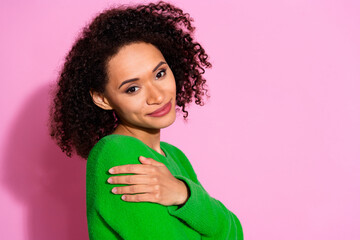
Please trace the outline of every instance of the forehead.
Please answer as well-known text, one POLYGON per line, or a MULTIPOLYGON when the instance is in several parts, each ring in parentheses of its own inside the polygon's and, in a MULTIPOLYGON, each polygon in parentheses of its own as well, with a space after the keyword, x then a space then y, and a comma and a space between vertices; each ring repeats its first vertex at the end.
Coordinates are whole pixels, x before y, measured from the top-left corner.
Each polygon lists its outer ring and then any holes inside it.
POLYGON ((126 80, 122 78, 141 77, 139 76, 146 73, 152 71, 155 66, 161 61, 164 61, 164 58, 161 52, 153 45, 148 43, 141 42, 139 43, 133 43, 124 46, 120 48, 116 55, 111 58, 108 63, 108 71, 109 79, 120 80, 126 80))

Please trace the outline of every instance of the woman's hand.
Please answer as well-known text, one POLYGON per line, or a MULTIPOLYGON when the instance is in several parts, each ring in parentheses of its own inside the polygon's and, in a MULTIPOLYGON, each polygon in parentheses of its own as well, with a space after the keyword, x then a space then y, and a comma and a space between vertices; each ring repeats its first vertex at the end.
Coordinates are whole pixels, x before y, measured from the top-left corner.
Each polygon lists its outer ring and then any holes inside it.
POLYGON ((165 206, 176 205, 184 205, 188 198, 188 190, 186 184, 182 181, 174 177, 164 164, 153 159, 140 156, 139 159, 142 164, 131 164, 113 167, 108 172, 112 174, 135 173, 135 175, 112 176, 107 180, 111 184, 129 184, 129 186, 115 187, 113 188, 112 192, 116 194, 127 194, 122 196, 122 199, 126 201, 137 202, 152 202, 161 204, 165 206))

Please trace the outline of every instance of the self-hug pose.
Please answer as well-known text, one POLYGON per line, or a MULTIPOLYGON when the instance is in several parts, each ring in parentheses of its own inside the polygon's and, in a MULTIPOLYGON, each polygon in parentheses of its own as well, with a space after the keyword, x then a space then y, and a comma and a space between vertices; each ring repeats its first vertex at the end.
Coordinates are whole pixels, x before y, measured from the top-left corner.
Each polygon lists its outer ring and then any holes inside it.
POLYGON ((61 148, 68 156, 72 156, 73 150, 80 156, 87 159, 86 191, 88 230, 90 239, 103 240, 122 239, 131 240, 156 239, 177 240, 199 239, 230 240, 243 239, 242 227, 237 217, 218 200, 210 196, 200 183, 187 157, 179 148, 160 140, 160 130, 169 126, 176 120, 176 110, 182 110, 185 119, 188 114, 185 107, 194 100, 197 105, 203 105, 203 97, 207 90, 203 76, 204 68, 211 67, 203 47, 193 39, 193 27, 189 15, 173 5, 161 1, 155 4, 116 7, 100 13, 89 25, 85 27, 68 54, 60 74, 51 112, 51 134, 61 148))

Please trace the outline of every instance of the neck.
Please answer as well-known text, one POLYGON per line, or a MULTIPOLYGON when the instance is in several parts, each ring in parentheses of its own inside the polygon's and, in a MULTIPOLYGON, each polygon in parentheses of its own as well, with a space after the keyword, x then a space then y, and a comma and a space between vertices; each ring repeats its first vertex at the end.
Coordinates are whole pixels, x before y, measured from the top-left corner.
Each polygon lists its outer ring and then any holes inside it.
POLYGON ((160 147, 160 129, 144 129, 132 128, 128 126, 120 124, 113 133, 113 134, 117 134, 135 137, 143 142, 148 146, 156 151, 161 154, 164 155, 160 147))

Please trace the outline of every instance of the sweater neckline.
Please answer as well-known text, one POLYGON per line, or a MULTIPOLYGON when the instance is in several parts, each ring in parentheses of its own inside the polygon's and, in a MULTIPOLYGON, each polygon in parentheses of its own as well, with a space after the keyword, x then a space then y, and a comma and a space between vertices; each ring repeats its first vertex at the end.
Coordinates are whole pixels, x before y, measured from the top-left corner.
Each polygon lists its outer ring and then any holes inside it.
POLYGON ((155 150, 144 143, 144 142, 137 138, 132 136, 117 134, 108 134, 111 135, 116 135, 120 137, 121 135, 121 137, 125 137, 125 138, 127 137, 135 139, 142 143, 144 145, 153 152, 157 155, 165 158, 168 158, 169 154, 168 153, 165 149, 164 144, 164 142, 160 141, 160 147, 163 152, 164 152, 165 156, 155 150))

